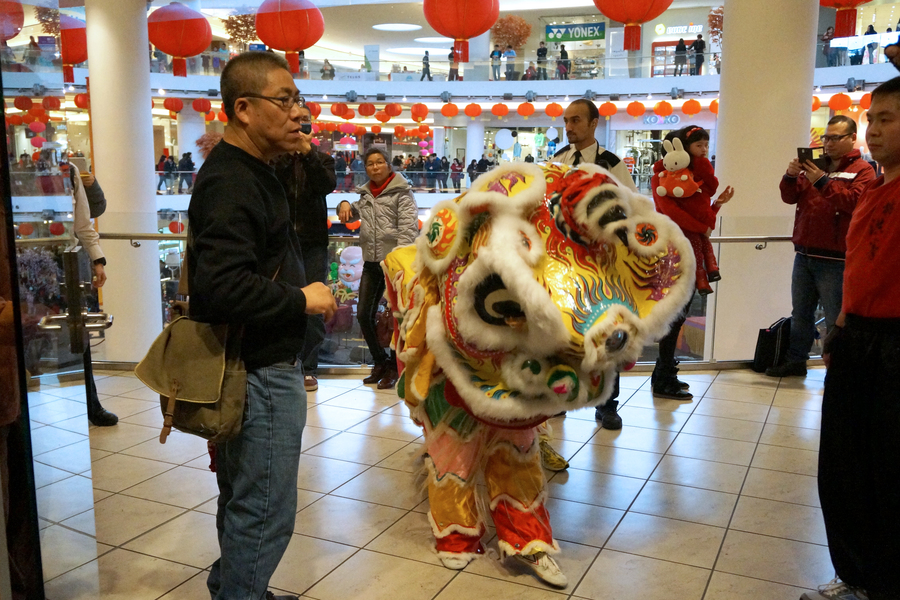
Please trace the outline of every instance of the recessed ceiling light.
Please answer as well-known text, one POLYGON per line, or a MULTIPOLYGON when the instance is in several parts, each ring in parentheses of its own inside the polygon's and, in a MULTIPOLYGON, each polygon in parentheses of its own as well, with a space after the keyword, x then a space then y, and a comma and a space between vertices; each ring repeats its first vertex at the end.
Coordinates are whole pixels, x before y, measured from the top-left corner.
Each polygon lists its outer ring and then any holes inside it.
POLYGON ((445 47, 402 47, 400 48, 387 48, 384 52, 402 55, 422 56, 426 50, 433 55, 441 55, 446 56, 448 49, 445 47))
POLYGON ((167 92, 163 89, 162 88, 158 89, 158 94, 161 95, 165 95, 166 93, 167 92))
POLYGON ((413 24, 403 23, 385 23, 372 26, 374 29, 382 31, 414 31, 422 29, 422 26, 413 24))
POLYGON ((453 39, 445 37, 422 37, 418 38, 415 38, 415 42, 427 44, 451 44, 455 41, 453 39))

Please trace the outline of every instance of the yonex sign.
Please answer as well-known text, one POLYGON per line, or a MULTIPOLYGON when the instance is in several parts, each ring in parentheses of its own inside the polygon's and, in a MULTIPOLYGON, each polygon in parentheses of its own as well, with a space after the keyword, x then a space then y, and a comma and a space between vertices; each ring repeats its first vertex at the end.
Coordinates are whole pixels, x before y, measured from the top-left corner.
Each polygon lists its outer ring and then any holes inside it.
POLYGON ((549 42, 572 42, 594 40, 601 40, 605 39, 605 23, 598 23, 594 24, 552 25, 546 26, 546 40, 549 42))

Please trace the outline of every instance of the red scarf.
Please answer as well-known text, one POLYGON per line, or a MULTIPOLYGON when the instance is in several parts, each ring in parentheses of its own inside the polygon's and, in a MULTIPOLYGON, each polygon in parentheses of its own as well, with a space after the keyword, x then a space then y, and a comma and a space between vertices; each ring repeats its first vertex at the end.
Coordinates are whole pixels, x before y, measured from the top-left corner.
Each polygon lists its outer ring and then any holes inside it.
POLYGON ((376 187, 374 183, 370 181, 370 190, 374 198, 376 198, 383 192, 394 177, 396 173, 392 173, 381 185, 376 187))

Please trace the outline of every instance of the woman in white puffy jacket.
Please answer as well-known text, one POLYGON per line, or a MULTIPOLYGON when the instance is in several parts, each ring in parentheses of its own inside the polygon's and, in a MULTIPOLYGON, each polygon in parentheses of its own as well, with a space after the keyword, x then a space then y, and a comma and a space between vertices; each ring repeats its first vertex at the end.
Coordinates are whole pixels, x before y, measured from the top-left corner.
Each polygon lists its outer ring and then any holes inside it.
POLYGON ((341 223, 361 219, 360 244, 363 254, 364 266, 360 284, 357 311, 358 321, 373 358, 374 366, 364 383, 377 383, 380 390, 394 387, 398 377, 396 359, 392 352, 389 357, 378 341, 375 322, 378 306, 385 289, 385 278, 380 263, 390 251, 397 247, 414 243, 418 233, 418 209, 409 184, 404 177, 395 174, 392 170, 389 158, 385 152, 376 148, 369 148, 364 157, 364 164, 369 181, 356 189, 360 192, 360 200, 352 203, 344 201, 337 207, 341 223))

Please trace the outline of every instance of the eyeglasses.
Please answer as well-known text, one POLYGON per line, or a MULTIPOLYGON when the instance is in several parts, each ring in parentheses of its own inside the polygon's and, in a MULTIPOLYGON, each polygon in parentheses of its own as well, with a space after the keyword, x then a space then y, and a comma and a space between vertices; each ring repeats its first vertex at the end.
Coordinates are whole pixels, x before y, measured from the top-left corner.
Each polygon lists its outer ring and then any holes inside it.
POLYGON ((826 135, 822 136, 822 139, 825 143, 830 142, 835 142, 839 141, 844 138, 849 136, 853 134, 844 134, 842 135, 826 135))
POLYGON ((274 97, 251 93, 246 93, 239 97, 265 99, 280 105, 284 110, 288 111, 292 109, 295 105, 299 105, 305 108, 306 104, 305 98, 299 95, 293 96, 274 97))

